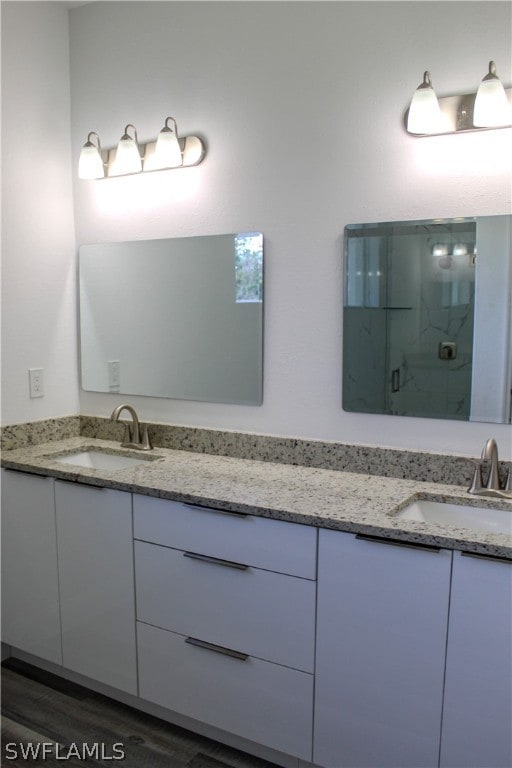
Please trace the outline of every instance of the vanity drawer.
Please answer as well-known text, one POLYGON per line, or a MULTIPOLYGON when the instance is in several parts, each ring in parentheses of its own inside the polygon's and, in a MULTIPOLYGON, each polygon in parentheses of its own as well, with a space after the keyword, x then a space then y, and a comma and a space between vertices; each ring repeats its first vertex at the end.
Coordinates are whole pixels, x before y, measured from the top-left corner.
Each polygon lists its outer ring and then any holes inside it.
POLYGON ((246 652, 264 659, 312 673, 314 666, 315 598, 316 585, 313 581, 259 569, 250 566, 240 569, 236 563, 198 559, 195 554, 143 542, 135 541, 135 558, 137 617, 140 621, 183 634, 199 637, 215 644, 242 649, 246 652))
POLYGON ((134 538, 179 549, 191 551, 266 569, 310 579, 316 579, 316 552, 317 530, 313 527, 248 515, 234 514, 173 501, 138 495, 134 495, 134 538))
POLYGON ((310 762, 312 751, 313 676, 251 657, 241 659, 190 644, 185 636, 137 623, 140 697, 179 713, 310 762))

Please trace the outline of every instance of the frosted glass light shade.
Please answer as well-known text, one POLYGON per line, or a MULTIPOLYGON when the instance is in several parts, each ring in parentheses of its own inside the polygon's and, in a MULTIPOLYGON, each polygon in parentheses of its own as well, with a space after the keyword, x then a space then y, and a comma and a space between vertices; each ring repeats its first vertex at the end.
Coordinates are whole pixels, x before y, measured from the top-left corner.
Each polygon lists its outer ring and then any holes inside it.
POLYGON ((154 153, 151 159, 151 165, 149 169, 155 170, 160 169, 178 167, 182 165, 183 161, 182 154, 177 135, 177 128, 176 123, 173 118, 167 118, 164 127, 160 132, 157 139, 154 153), (174 129, 168 126, 168 122, 172 120, 174 124, 174 129))
POLYGON ((435 258, 445 257, 449 254, 449 250, 448 245, 443 243, 433 245, 432 254, 435 258))
POLYGON ((408 132, 416 134, 434 134, 443 132, 446 128, 444 119, 439 104, 438 100, 432 85, 431 77, 429 72, 425 72, 423 81, 414 93, 409 109, 407 121, 407 128, 408 132))
POLYGON ((453 247, 453 255, 458 257, 459 256, 464 256, 468 254, 468 248, 467 244, 463 243, 456 243, 453 247))
POLYGON ((203 140, 196 136, 185 136, 180 139, 175 119, 168 116, 156 140, 139 144, 135 126, 127 124, 116 148, 102 151, 98 134, 90 132, 82 150, 79 160, 78 174, 80 179, 96 179, 136 174, 146 171, 152 171, 195 166, 202 162, 206 152, 203 140))
POLYGON ((127 125, 124 133, 119 142, 116 152, 115 158, 109 170, 109 176, 113 176, 137 173, 142 172, 142 163, 135 131, 135 138, 131 137, 127 132, 128 128, 133 126, 127 125))
POLYGON ((97 148, 90 144, 90 146, 86 145, 82 148, 79 160, 78 174, 80 179, 96 179, 103 178, 105 174, 104 171, 103 161, 97 148))
POLYGON ((79 160, 78 174, 80 179, 87 179, 89 180, 103 178, 105 175, 105 170, 101 153, 99 138, 95 132, 89 133, 87 141, 82 148, 79 160), (97 147, 91 140, 91 136, 96 136, 98 142, 97 147))
POLYGON ((474 107, 473 121, 474 127, 488 127, 490 128, 507 126, 512 124, 512 108, 508 101, 504 87, 496 73, 496 65, 492 60, 489 64, 489 72, 484 78, 480 84, 476 95, 474 107))

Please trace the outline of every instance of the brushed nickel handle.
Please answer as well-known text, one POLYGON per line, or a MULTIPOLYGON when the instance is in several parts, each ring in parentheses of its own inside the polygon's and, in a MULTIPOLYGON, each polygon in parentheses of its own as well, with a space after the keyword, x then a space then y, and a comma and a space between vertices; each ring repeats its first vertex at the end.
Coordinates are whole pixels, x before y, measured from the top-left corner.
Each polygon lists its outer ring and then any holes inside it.
POLYGON ((182 556, 213 564, 227 567, 240 570, 246 570, 250 567, 248 565, 227 560, 210 556, 200 554, 195 552, 185 551, 182 556))
POLYGON ((218 508, 214 508, 204 505, 194 503, 186 502, 182 502, 185 506, 202 511, 207 511, 221 514, 230 515, 238 517, 245 518, 249 517, 248 513, 241 512, 237 511, 218 508))
POLYGON ((68 480, 61 478, 55 478, 56 482, 66 484, 72 486, 78 486, 86 488, 91 488, 96 490, 103 491, 107 490, 107 487, 99 485, 86 483, 87 482, 83 482, 76 480, 68 480))
POLYGON ((416 542, 410 542, 389 538, 366 534, 356 534, 355 538, 358 539, 376 543, 379 543, 406 548, 410 548, 434 552, 440 552, 441 548, 433 545, 414 543, 416 542))
POLYGON ((237 651, 201 640, 196 638, 188 637, 185 639, 185 643, 204 649, 225 655, 238 660, 245 661, 249 658, 248 654, 237 651))
POLYGON ((470 557, 483 560, 486 560, 508 564, 510 566, 512 566, 512 560, 504 557, 488 554, 484 554, 473 552, 465 551, 461 551, 461 556, 466 557, 470 557))

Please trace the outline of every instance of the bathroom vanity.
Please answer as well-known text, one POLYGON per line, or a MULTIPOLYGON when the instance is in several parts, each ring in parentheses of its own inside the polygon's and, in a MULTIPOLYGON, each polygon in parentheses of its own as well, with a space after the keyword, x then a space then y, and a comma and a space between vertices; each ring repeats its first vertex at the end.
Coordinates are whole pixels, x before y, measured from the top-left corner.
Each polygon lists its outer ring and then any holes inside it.
POLYGON ((511 653, 512 536, 446 527, 397 517, 397 513, 414 498, 433 498, 510 510, 512 535, 512 501, 472 498, 461 487, 238 459, 157 448, 133 466, 115 470, 84 468, 56 461, 56 455, 94 448, 114 455, 122 453, 111 441, 74 438, 3 453, 3 641, 20 657, 143 709, 290 768, 312 764, 329 768, 435 768, 504 768, 511 763, 511 653))

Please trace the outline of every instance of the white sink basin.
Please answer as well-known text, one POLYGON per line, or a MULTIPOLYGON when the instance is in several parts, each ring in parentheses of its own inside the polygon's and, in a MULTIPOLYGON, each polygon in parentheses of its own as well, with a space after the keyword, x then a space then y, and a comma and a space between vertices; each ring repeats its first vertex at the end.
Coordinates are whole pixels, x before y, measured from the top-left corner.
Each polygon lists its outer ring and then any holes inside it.
POLYGON ((415 521, 425 522, 492 533, 498 533, 512 535, 512 510, 507 510, 463 505, 427 500, 419 500, 411 503, 397 514, 398 518, 415 521))
POLYGON ((143 463, 147 463, 148 459, 106 453, 101 451, 93 450, 82 451, 53 457, 51 458, 60 463, 95 469, 116 470, 137 466, 143 463))

